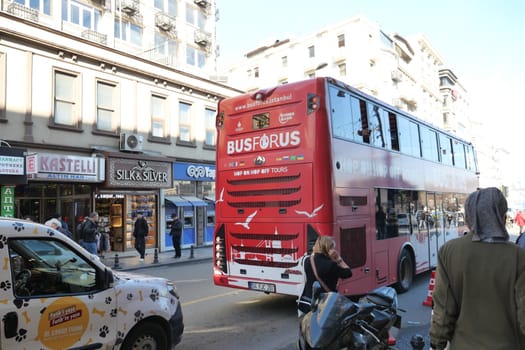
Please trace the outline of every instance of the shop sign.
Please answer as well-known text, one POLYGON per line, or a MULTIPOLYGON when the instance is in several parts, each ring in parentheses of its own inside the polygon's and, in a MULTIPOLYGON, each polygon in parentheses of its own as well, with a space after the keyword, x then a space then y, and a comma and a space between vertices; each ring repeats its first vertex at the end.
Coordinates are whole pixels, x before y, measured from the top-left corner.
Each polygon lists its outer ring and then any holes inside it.
POLYGON ((0 195, 1 199, 0 198, 1 205, 0 216, 9 217, 14 217, 14 199, 15 187, 13 186, 2 186, 0 195))
POLYGON ((153 188, 172 188, 172 174, 171 163, 145 160, 127 159, 109 158, 108 182, 110 187, 153 188))
POLYGON ((30 157, 27 163, 30 170, 29 175, 31 179, 47 180, 52 181, 58 181, 93 182, 100 182, 104 181, 104 158, 98 157, 90 157, 55 154, 38 153, 30 157))
POLYGON ((215 165, 200 164, 188 163, 174 163, 174 168, 175 180, 180 180, 203 181, 215 181, 215 177, 216 169, 215 165))
POLYGON ((10 147, 0 147, 0 185, 10 185, 27 184, 27 180, 25 164, 25 159, 27 151, 26 149, 10 147))
POLYGON ((12 156, 0 155, 0 175, 24 175, 24 161, 25 161, 24 157, 18 157, 12 156))

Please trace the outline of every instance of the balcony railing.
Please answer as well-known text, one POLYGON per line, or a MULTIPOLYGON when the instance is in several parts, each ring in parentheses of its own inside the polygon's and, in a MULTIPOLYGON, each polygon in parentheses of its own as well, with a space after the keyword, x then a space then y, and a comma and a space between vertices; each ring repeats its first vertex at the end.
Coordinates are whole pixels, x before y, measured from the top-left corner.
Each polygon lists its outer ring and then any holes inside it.
POLYGON ((7 12, 21 18, 29 20, 36 22, 38 22, 39 18, 39 12, 36 10, 25 6, 15 2, 9 4, 7 8, 7 12))
POLYGON ((81 36, 86 39, 99 43, 103 45, 107 45, 107 35, 88 29, 82 32, 81 36))

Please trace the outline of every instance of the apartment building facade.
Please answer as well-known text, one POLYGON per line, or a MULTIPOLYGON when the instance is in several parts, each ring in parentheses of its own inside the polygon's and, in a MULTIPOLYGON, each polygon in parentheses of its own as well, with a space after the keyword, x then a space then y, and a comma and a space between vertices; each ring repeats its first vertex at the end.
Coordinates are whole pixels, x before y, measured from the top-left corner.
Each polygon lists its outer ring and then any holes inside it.
POLYGON ((215 118, 217 101, 242 92, 210 80, 215 71, 215 3, 203 0, 163 0, 149 1, 127 0, 67 0, 59 1, 1 0, 0 18, 0 148, 12 147, 26 150, 27 184, 14 186, 15 217, 32 216, 35 220, 43 221, 54 213, 60 213, 77 239, 76 227, 92 210, 100 214, 99 226, 110 240, 111 250, 122 251, 133 249, 132 227, 138 211, 146 216, 150 226, 147 248, 172 249, 172 242, 168 233, 172 213, 178 213, 185 223, 183 246, 211 244, 214 223, 215 135, 215 118))
POLYGON ((228 69, 229 84, 234 87, 249 91, 317 76, 329 76, 342 81, 410 113, 435 125, 458 133, 463 137, 469 139, 468 130, 469 103, 467 93, 451 70, 446 68, 444 60, 424 35, 404 37, 399 34, 386 34, 378 24, 362 16, 355 16, 341 22, 321 28, 317 32, 301 37, 278 40, 250 51, 240 63, 228 69), (444 107, 444 95, 451 96, 444 107), (454 79, 440 78, 447 74, 452 75, 454 79), (448 84, 443 89, 442 83, 448 84))

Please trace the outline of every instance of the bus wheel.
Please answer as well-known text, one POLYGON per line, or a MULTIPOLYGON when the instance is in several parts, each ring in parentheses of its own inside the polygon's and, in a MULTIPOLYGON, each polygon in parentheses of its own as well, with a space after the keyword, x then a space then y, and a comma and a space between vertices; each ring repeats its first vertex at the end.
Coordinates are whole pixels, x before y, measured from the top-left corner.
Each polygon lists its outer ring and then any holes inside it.
POLYGON ((401 253, 398 263, 398 271, 397 275, 398 281, 395 286, 398 293, 403 293, 409 290, 413 282, 414 276, 414 262, 412 257, 408 250, 404 249, 401 253))
POLYGON ((122 349, 141 349, 164 350, 168 350, 168 336, 162 326, 154 322, 147 321, 140 324, 135 327, 126 338, 122 346, 122 349))

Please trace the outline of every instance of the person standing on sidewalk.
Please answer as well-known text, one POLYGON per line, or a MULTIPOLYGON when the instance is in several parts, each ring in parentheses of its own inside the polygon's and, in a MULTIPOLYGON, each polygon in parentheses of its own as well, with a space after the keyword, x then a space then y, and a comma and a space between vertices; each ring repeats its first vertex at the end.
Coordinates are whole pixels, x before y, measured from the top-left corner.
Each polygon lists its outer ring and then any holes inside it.
POLYGON ((81 236, 83 240, 83 246, 86 250, 92 254, 97 255, 97 245, 99 234, 98 224, 99 216, 97 212, 91 212, 86 222, 82 226, 81 231, 82 229, 81 236))
POLYGON ((175 254, 174 258, 180 258, 181 256, 181 245, 182 227, 183 227, 182 223, 175 212, 171 216, 173 220, 171 226, 170 234, 172 238, 173 244, 175 250, 175 254))
POLYGON ((142 212, 137 212, 137 218, 134 225, 133 235, 135 239, 135 248, 140 255, 139 261, 144 261, 145 253, 145 246, 146 244, 145 239, 148 233, 149 229, 148 223, 144 217, 142 212))
POLYGON ((525 251, 509 241, 509 235, 505 227, 505 220, 507 209, 507 201, 499 189, 493 187, 476 191, 470 194, 465 203, 465 219, 470 231, 465 235, 447 242, 439 249, 434 289, 432 295, 434 305, 429 335, 432 349, 443 350, 448 345, 450 349, 501 350, 514 349, 525 349, 525 251))

